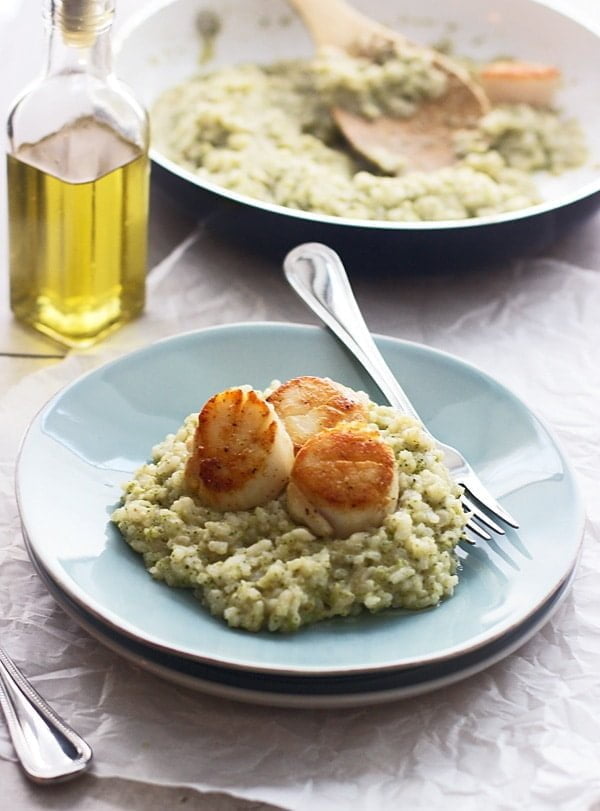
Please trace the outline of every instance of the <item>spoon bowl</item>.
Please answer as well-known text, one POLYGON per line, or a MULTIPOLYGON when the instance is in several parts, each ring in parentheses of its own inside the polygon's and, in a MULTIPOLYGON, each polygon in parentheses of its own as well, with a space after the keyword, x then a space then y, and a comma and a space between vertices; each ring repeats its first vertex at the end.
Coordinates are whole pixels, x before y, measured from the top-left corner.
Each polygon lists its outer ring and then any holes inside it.
MULTIPOLYGON (((359 11, 401 31, 412 41, 431 43, 451 38, 453 52, 483 66, 501 54, 510 54, 542 64, 554 63, 564 78, 554 100, 567 117, 580 120, 590 151, 589 162, 578 170, 558 175, 541 173, 535 179, 541 198, 538 204, 502 213, 488 212, 468 219, 402 220, 360 217, 349 210, 345 215, 333 215, 286 206, 235 190, 168 157, 155 142, 151 148, 155 184, 175 204, 194 217, 207 217, 207 227, 221 239, 272 258, 277 263, 295 245, 313 240, 326 243, 345 256, 350 271, 362 274, 391 273, 400 280, 411 274, 445 273, 469 268, 478 276, 510 260, 542 252, 595 212, 600 204, 600 110, 595 97, 600 66, 600 35, 590 27, 535 0, 504 0, 500 10, 496 0, 420 0, 418 7, 405 0, 351 0, 359 11)), ((315 45, 299 15, 293 13, 287 0, 228 0, 217 6, 220 28, 209 60, 199 65, 199 56, 204 53, 204 38, 198 35, 197 18, 200 11, 216 11, 212 0, 149 0, 138 14, 121 27, 117 41, 117 74, 133 88, 138 98, 151 110, 161 93, 199 73, 245 63, 267 64, 288 59, 310 59, 315 45)))
POLYGON ((431 171, 453 163, 456 159, 454 136, 457 130, 472 128, 480 117, 491 108, 483 88, 460 66, 439 52, 411 42, 400 34, 372 20, 346 4, 345 0, 288 0, 304 21, 316 46, 335 48, 351 55, 375 59, 377 55, 389 51, 426 56, 433 66, 444 74, 447 88, 440 97, 422 102, 411 116, 405 118, 383 115, 373 118, 367 118, 340 107, 333 108, 332 114, 345 138, 356 151, 372 163, 385 170, 396 165, 406 165, 415 170, 431 171))

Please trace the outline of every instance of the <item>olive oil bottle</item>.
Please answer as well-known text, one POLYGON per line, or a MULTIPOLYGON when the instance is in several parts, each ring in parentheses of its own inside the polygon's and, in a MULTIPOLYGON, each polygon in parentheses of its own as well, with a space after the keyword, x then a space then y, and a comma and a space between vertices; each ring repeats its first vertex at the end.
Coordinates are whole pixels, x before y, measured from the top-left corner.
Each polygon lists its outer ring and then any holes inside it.
POLYGON ((7 158, 9 206, 10 297, 12 310, 18 319, 69 346, 88 346, 142 311, 145 288, 149 176, 147 116, 130 94, 112 75, 110 61, 110 27, 114 11, 114 0, 47 0, 46 10, 50 37, 48 65, 44 76, 16 102, 8 119, 9 148, 7 158))

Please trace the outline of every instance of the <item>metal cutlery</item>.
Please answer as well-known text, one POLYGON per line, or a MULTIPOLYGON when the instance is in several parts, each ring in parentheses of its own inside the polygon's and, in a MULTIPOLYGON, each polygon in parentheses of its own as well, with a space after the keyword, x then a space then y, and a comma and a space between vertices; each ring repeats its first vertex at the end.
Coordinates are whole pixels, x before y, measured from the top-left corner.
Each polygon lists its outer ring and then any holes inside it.
MULTIPOLYGON (((376 383, 392 406, 422 422, 414 407, 382 356, 371 335, 356 301, 340 257, 330 247, 317 243, 304 243, 289 252, 284 261, 284 272, 288 282, 309 307, 334 333, 354 356, 376 383)), ((518 523, 487 489, 462 454, 458 450, 434 438, 438 448, 443 451, 444 461, 454 478, 464 489, 463 506, 469 514, 468 529, 481 539, 492 540, 489 531, 500 534, 506 533, 498 520, 517 529, 518 523)))
POLYGON ((52 783, 71 779, 86 769, 92 759, 92 750, 83 738, 67 725, 36 691, 4 650, 0 646, 0 706, 4 713, 15 750, 26 774, 36 783, 52 783))

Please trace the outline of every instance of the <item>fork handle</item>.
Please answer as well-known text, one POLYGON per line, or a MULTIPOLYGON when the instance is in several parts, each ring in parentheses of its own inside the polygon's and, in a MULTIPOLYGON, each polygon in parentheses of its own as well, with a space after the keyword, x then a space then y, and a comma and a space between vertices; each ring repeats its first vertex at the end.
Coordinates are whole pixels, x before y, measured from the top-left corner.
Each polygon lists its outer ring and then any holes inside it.
POLYGON ((0 706, 3 710, 15 750, 26 774, 35 782, 46 783, 61 781, 74 777, 86 768, 92 758, 92 751, 88 744, 58 716, 37 692, 0 646, 0 706))
POLYGON ((284 259, 284 272, 289 283, 315 314, 329 327, 369 373, 391 405, 402 412, 422 422, 415 409, 381 354, 364 320, 353 293, 345 268, 336 252, 321 243, 305 243, 291 250, 284 259))

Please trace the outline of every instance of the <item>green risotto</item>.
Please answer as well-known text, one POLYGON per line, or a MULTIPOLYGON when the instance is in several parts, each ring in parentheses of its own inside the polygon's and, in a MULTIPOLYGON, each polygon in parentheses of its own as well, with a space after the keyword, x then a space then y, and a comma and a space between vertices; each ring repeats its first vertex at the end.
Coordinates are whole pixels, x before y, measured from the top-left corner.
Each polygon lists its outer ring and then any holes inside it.
POLYGON ((412 54, 371 61, 324 50, 311 60, 298 59, 266 65, 246 64, 224 68, 194 78, 162 94, 152 112, 155 147, 168 158, 206 180, 261 201, 344 218, 399 221, 464 219, 518 210, 540 202, 533 175, 537 171, 558 173, 581 164, 587 156, 578 123, 563 118, 554 110, 522 104, 497 106, 481 118, 475 130, 456 132, 456 164, 427 173, 412 171, 407 166, 398 174, 387 174, 368 165, 347 146, 328 110, 336 104, 370 119, 379 115, 410 116, 420 102, 438 97, 445 90, 445 77, 425 56, 412 54))
POLYGON ((141 555, 151 575, 171 586, 190 589, 212 614, 222 618, 231 626, 249 630, 294 631, 303 625, 332 617, 354 615, 362 611, 377 612, 391 608, 420 609, 433 606, 452 594, 458 580, 455 547, 462 537, 466 518, 461 505, 461 489, 452 481, 430 436, 411 418, 372 403, 369 407, 369 421, 393 451, 399 470, 400 492, 396 508, 377 529, 353 533, 347 538, 320 538, 293 521, 287 512, 285 495, 251 510, 221 513, 203 506, 186 490, 184 470, 199 415, 190 415, 176 434, 170 435, 152 450, 152 461, 142 466, 125 486, 122 505, 112 515, 126 542, 141 555))

